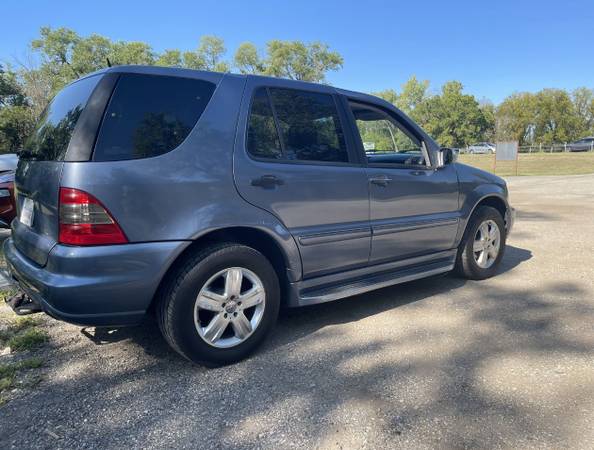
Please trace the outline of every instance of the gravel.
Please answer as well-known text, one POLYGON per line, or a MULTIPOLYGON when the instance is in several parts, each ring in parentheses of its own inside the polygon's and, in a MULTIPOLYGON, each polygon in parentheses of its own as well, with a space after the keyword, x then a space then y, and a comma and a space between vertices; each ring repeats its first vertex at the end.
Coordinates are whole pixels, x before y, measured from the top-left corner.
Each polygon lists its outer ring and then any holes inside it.
POLYGON ((499 276, 478 283, 445 276, 410 283, 340 301, 291 311, 282 316, 269 341, 249 360, 224 368, 208 369, 190 364, 170 351, 151 320, 141 327, 100 330, 81 328, 44 318, 51 339, 45 348, 46 365, 42 381, 34 390, 0 407, 0 448, 322 448, 339 449, 376 448, 594 448, 594 200, 594 174, 569 177, 530 177, 509 179, 511 199, 519 214, 499 276))

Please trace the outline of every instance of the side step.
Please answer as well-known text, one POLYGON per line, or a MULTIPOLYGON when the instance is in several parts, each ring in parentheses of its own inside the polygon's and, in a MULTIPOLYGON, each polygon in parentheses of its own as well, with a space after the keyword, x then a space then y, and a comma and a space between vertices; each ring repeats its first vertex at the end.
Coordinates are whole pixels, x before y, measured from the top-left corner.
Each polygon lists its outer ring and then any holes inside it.
POLYGON ((298 302, 299 306, 303 306, 326 302, 356 295, 389 286, 423 278, 448 272, 454 269, 454 265, 451 259, 448 259, 424 265, 405 269, 382 273, 340 284, 304 290, 300 292, 298 302))

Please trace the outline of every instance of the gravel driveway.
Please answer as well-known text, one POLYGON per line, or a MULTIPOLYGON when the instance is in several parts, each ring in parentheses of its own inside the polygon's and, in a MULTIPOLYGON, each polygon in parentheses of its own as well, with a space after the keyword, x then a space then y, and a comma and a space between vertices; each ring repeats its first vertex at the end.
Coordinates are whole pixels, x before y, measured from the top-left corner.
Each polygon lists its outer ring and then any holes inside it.
POLYGON ((253 358, 230 367, 210 370, 192 365, 169 351, 155 324, 109 331, 88 329, 86 336, 80 328, 44 318, 50 337, 42 382, 30 393, 0 407, 0 448, 309 448, 594 448, 594 175, 566 177, 531 177, 510 179, 511 201, 520 214, 499 276, 483 282, 470 282, 446 276, 419 281, 340 301, 285 313, 268 343, 253 358))

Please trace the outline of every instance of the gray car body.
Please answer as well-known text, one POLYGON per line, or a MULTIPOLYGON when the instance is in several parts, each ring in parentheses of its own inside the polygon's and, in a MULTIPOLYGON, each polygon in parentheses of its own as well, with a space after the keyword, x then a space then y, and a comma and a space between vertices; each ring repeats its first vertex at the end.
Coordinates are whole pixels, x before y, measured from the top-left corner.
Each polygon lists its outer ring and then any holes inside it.
POLYGON ((78 124, 64 162, 20 161, 16 176, 19 212, 25 195, 35 200, 35 230, 14 220, 12 237, 5 242, 4 249, 10 271, 18 283, 50 315, 70 322, 88 325, 112 325, 131 324, 140 321, 150 307, 161 284, 187 253, 213 239, 236 240, 254 245, 272 260, 283 286, 283 297, 289 306, 299 306, 333 300, 380 287, 451 270, 469 218, 479 203, 497 207, 512 226, 505 182, 494 175, 458 163, 440 164, 440 147, 396 107, 376 97, 323 85, 272 78, 151 67, 121 66, 99 72, 104 74, 137 73, 205 79, 217 84, 213 97, 188 137, 173 151, 151 158, 108 162, 82 161, 76 148, 78 124), (246 126, 253 91, 260 86, 283 87, 333 94, 339 106, 348 145, 358 153, 360 160, 342 164, 277 163, 252 159, 246 151, 246 126), (368 165, 347 114, 346 98, 383 108, 425 141, 430 164, 426 167, 400 168, 368 165), (89 192, 104 204, 128 237, 128 244, 84 247, 65 246, 57 243, 58 211, 58 186, 72 187, 89 192), (273 174, 283 181, 272 190, 253 185, 253 179, 273 174), (387 187, 370 183, 371 178, 388 175, 391 181, 387 187))

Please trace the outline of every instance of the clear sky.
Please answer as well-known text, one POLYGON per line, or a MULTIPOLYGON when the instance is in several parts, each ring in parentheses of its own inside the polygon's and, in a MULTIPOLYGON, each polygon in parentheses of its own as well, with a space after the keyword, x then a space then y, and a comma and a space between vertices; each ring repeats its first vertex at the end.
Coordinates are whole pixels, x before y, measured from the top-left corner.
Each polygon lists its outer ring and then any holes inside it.
POLYGON ((194 49, 201 35, 214 34, 224 39, 229 50, 234 50, 240 42, 251 41, 262 49, 268 39, 281 39, 325 42, 344 56, 344 68, 328 76, 329 81, 336 86, 361 91, 372 91, 399 87, 411 75, 430 80, 432 89, 436 91, 443 82, 453 79, 460 80, 471 94, 497 102, 514 91, 534 91, 547 87, 572 89, 579 86, 594 88, 594 0, 513 0, 371 1, 283 1, 255 0, 233 1, 166 0, 162 1, 103 0, 99 1, 2 0, 0 11, 0 62, 25 57, 28 43, 38 35, 39 26, 68 27, 83 35, 95 32, 115 40, 139 40, 148 42, 158 51, 169 48, 194 49))

